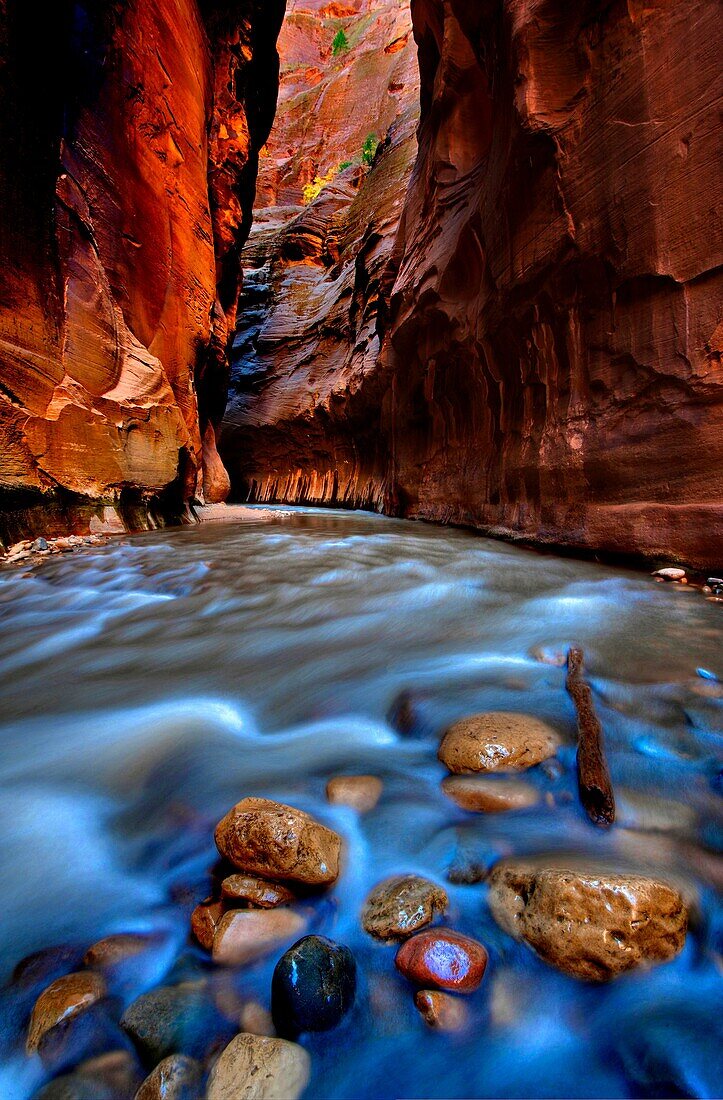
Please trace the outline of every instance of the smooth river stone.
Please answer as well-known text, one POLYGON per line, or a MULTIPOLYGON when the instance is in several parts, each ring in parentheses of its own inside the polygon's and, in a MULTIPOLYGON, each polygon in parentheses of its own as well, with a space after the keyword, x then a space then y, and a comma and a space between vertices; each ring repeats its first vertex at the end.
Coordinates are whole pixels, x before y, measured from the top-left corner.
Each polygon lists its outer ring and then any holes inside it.
POLYGON ((134 1100, 198 1100, 202 1093, 203 1066, 196 1060, 181 1054, 173 1054, 161 1061, 143 1082, 135 1095, 134 1100))
POLYGON ((92 971, 84 971, 66 975, 55 980, 39 995, 32 1012, 26 1042, 26 1050, 29 1054, 36 1051, 45 1033, 62 1021, 70 1019, 85 1010, 105 996, 107 990, 106 983, 100 975, 92 971))
POLYGON ((435 916, 443 914, 450 903, 446 892, 435 883, 417 875, 398 875, 384 880, 373 889, 365 901, 361 917, 363 927, 370 935, 383 940, 389 940, 407 937, 432 922, 435 916))
POLYGON ((461 719, 446 730, 437 755, 452 773, 460 773, 520 771, 533 766, 554 755, 561 743, 557 731, 532 715, 509 712, 488 712, 461 719))
POLYGON ((274 801, 258 798, 246 798, 233 807, 216 827, 215 838, 219 852, 240 870, 274 880, 290 880, 313 886, 329 885, 338 877, 341 840, 339 835, 300 810, 274 801))
POLYGON ((555 867, 540 867, 525 861, 503 861, 490 874, 489 904, 497 923, 515 939, 526 942, 545 962, 574 977, 598 982, 609 980, 629 970, 667 961, 679 953, 685 943, 688 915, 681 893, 664 882, 635 874, 614 874, 597 870, 582 871, 555 867))
POLYGON ((224 965, 239 966, 263 957, 300 934, 307 927, 305 918, 289 909, 253 910, 230 910, 221 918, 214 936, 212 954, 215 962, 224 965))
POLYGON ((467 1025, 469 1017, 466 1003, 457 996, 437 990, 419 990, 415 996, 415 1005, 425 1021, 430 1027, 440 1031, 453 1032, 461 1030, 467 1025))
POLYGON ((137 998, 124 1012, 120 1024, 149 1066, 154 1066, 170 1055, 180 1053, 202 1060, 221 1039, 227 1039, 233 1026, 218 1010, 211 999, 207 988, 201 983, 187 982, 176 985, 159 987, 137 998))
POLYGON ((272 1014, 275 1027, 279 1034, 293 1036, 302 1032, 328 1030, 336 1026, 353 1005, 356 992, 356 963, 349 948, 321 936, 309 935, 300 940, 284 953, 275 968, 272 980, 272 1014))
POLYGON ((268 882, 258 877, 239 873, 228 876, 223 880, 221 890, 224 898, 234 901, 244 901, 254 907, 269 909, 292 903, 298 899, 289 889, 282 885, 268 882))
POLYGON ((471 992, 478 988, 484 975, 488 958, 486 949, 478 941, 448 929, 435 929, 421 932, 403 943, 396 955, 395 966, 406 978, 420 986, 427 986, 459 992, 471 992))
POLYGON ((332 804, 346 805, 362 813, 368 812, 376 806, 383 790, 383 782, 378 778, 372 775, 357 775, 353 776, 337 776, 329 780, 326 787, 326 798, 332 804))
POLYGON ((497 813, 528 808, 538 803, 540 796, 535 787, 523 781, 494 779, 486 777, 456 775, 446 777, 442 782, 442 791, 462 809, 472 812, 487 813, 497 813))
POLYGON ((142 934, 122 933, 109 936, 94 943, 87 951, 84 958, 84 962, 86 966, 97 969, 112 969, 127 960, 153 947, 158 941, 157 937, 142 934))
POLYGON ((215 934, 219 923, 226 910, 222 901, 207 898, 195 907, 191 916, 191 928, 194 935, 202 947, 207 951, 211 951, 215 934))
POLYGON ((308 1052, 298 1044, 281 1039, 242 1033, 236 1036, 223 1051, 211 1072, 206 1093, 206 1100, 298 1100, 309 1082, 311 1071, 311 1061, 308 1052))

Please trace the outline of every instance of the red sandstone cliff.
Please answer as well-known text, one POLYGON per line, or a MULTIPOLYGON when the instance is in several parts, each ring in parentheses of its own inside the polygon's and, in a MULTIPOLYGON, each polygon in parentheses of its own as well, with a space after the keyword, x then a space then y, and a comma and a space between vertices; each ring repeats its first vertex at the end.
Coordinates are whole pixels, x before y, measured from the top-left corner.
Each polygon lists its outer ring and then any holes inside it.
MULTIPOLYGON (((721 10, 715 0, 613 0, 412 0, 421 78, 420 147, 393 256, 380 280, 383 346, 375 364, 340 387, 330 362, 319 379, 312 354, 300 371, 275 370, 256 384, 233 441, 251 497, 373 504, 402 514, 463 523, 505 534, 581 548, 672 556, 705 566, 723 560, 723 375, 721 371, 720 78, 717 57, 721 10)), ((316 303, 315 324, 325 330, 324 307, 316 303)))
POLYGON ((178 503, 202 490, 202 435, 206 460, 205 493, 215 500, 223 494, 225 474, 217 461, 213 426, 221 417, 225 395, 225 350, 240 284, 239 251, 250 224, 257 156, 273 120, 278 70, 274 41, 283 15, 283 0, 111 0, 82 4, 59 2, 42 15, 20 0, 1 0, 0 11, 1 103, 0 234, 0 483, 5 529, 12 534, 14 508, 25 517, 38 491, 50 512, 58 504, 150 497, 171 490, 178 503))
POLYGON ((416 149, 419 79, 408 0, 354 0, 345 4, 292 0, 279 39, 281 78, 277 118, 259 167, 256 216, 253 231, 242 258, 246 274, 232 364, 229 400, 219 445, 237 496, 256 499, 351 500, 374 505, 381 493, 372 400, 364 387, 374 384, 386 316, 390 260, 416 149), (317 197, 304 206, 304 188, 318 178, 329 178, 317 197), (371 165, 373 143, 381 142, 371 165), (364 400, 358 405, 355 396, 364 389, 364 400), (345 44, 334 52, 337 35, 345 44))

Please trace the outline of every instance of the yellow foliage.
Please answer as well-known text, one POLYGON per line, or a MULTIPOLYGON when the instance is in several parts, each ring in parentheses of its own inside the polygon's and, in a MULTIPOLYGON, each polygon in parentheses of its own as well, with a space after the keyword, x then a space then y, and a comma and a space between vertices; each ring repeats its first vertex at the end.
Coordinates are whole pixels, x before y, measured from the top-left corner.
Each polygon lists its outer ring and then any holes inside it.
POLYGON ((332 181, 338 171, 338 167, 332 167, 325 175, 321 176, 317 175, 312 182, 305 184, 303 188, 303 201, 306 206, 315 200, 326 185, 332 181))

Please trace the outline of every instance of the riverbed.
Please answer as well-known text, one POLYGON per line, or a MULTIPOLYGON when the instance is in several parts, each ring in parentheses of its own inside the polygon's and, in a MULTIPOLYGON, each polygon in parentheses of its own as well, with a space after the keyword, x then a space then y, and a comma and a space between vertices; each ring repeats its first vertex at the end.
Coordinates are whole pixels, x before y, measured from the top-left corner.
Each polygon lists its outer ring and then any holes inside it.
MULTIPOLYGON (((643 573, 534 552, 464 532, 366 514, 326 510, 248 507, 225 509, 217 521, 114 540, 105 546, 0 574, 0 777, 3 981, 24 956, 58 943, 85 946, 114 932, 156 932, 159 945, 121 1001, 160 984, 213 978, 211 963, 188 938, 189 910, 207 891, 215 822, 244 795, 262 795, 308 810, 344 836, 344 871, 331 893, 314 904, 310 928, 351 947, 361 975, 355 1008, 336 1031, 303 1038, 314 1067, 307 1097, 563 1097, 714 1096, 720 1094, 721 933, 721 780, 723 724, 723 609, 686 586, 657 583, 643 573), (692 911, 686 947, 673 962, 596 987, 559 974, 504 934, 488 912, 485 883, 455 883, 465 864, 488 867, 505 855, 567 852, 666 877, 681 886, 692 911), (432 1033, 416 1010, 411 989, 394 968, 394 948, 373 942, 358 921, 363 899, 380 878, 405 870, 443 883, 452 903, 445 923, 484 942, 491 958, 482 986, 469 1000, 470 1026, 457 1036, 432 1033), (537 767, 527 775, 542 797, 531 809, 499 815, 467 814, 443 795, 436 751, 442 731, 455 718, 485 710, 524 711, 550 721, 564 738, 558 769, 537 767), (579 805, 575 776, 575 720, 561 665, 570 644, 582 645, 605 740, 618 809, 618 822, 609 832, 593 827, 579 805), (325 786, 331 775, 378 775, 385 785, 378 806, 367 814, 326 803, 325 786), (414 703, 414 729, 403 735, 389 721, 390 710, 402 692, 414 703)), ((25 1012, 11 986, 5 991, 0 1096, 31 1097, 49 1076, 37 1056, 26 1058, 15 1020, 25 1012)), ((267 1004, 275 955, 224 980, 267 1004)))

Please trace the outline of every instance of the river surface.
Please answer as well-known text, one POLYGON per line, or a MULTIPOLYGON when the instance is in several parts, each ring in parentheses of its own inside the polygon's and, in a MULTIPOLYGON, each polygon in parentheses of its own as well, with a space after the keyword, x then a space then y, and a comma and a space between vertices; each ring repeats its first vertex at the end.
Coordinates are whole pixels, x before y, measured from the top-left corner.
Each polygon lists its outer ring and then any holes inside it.
MULTIPOLYGON (((644 574, 524 550, 463 532, 358 513, 268 508, 227 508, 225 521, 125 538, 27 569, 0 571, 0 781, 3 981, 26 954, 57 944, 87 945, 112 932, 157 931, 160 945, 121 996, 124 1003, 157 984, 213 976, 209 961, 188 939, 188 912, 208 891, 214 824, 238 799, 251 794, 278 799, 312 812, 344 835, 346 856, 339 884, 313 907, 310 929, 350 945, 360 969, 357 1005, 337 1031, 303 1038, 314 1064, 307 1097, 611 1097, 720 1095, 722 978, 720 885, 723 608, 684 587, 656 583, 644 574), (448 871, 473 861, 487 866, 500 856, 555 851, 602 857, 615 866, 652 871, 681 883, 693 907, 685 949, 672 963, 591 987, 556 972, 499 930, 487 909, 485 886, 446 883, 448 871), (479 991, 468 999, 471 1028, 454 1037, 430 1031, 415 1009, 411 989, 393 968, 394 948, 375 943, 360 928, 359 911, 368 890, 387 874, 415 871, 445 883, 452 903, 445 923, 484 942, 490 952, 489 968, 479 991), (496 815, 466 814, 442 795, 436 750, 441 730, 452 719, 481 710, 526 711, 548 720, 562 732, 561 775, 538 767, 528 774, 545 796, 532 810, 496 815), (575 780, 575 721, 558 658, 572 642, 583 646, 606 742, 618 806, 618 824, 608 833, 592 827, 579 806, 575 780), (385 781, 379 806, 365 816, 324 800, 330 775, 371 772, 385 781), (404 690, 413 696, 418 721, 412 737, 397 734, 386 719, 393 701, 404 690)), ((29 1011, 10 986, 5 992, 0 1096, 30 1097, 48 1077, 38 1058, 23 1055, 21 1029, 29 1011)), ((267 1003, 274 956, 225 979, 267 1003)))

